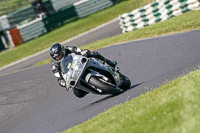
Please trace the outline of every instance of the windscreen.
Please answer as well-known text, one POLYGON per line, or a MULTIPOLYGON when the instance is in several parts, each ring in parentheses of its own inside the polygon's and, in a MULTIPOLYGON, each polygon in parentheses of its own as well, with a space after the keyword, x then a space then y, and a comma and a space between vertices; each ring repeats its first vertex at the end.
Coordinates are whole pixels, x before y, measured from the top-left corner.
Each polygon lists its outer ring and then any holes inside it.
POLYGON ((67 73, 71 67, 73 59, 71 55, 68 55, 68 56, 64 58, 61 62, 60 67, 61 65, 61 69, 63 73, 67 73))

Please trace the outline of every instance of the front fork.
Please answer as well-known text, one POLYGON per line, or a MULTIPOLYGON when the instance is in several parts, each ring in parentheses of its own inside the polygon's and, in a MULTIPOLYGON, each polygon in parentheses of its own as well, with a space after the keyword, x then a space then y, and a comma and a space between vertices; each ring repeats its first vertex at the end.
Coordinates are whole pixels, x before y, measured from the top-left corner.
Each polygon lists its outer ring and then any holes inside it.
MULTIPOLYGON (((91 72, 87 74, 85 78, 86 82, 90 82, 89 81, 92 76, 100 78, 107 82, 111 82, 111 80, 107 77, 101 74, 100 73, 93 70, 90 70, 91 72)), ((120 82, 122 82, 120 78, 119 74, 118 70, 119 72, 119 68, 117 69, 116 70, 113 74, 115 76, 113 76, 115 80, 115 84, 111 83, 112 84, 115 86, 119 87, 122 83, 120 82)))
POLYGON ((93 70, 91 70, 91 72, 86 75, 85 79, 88 83, 89 81, 92 76, 97 77, 99 77, 105 80, 105 81, 109 81, 109 78, 108 78, 101 74, 93 70))

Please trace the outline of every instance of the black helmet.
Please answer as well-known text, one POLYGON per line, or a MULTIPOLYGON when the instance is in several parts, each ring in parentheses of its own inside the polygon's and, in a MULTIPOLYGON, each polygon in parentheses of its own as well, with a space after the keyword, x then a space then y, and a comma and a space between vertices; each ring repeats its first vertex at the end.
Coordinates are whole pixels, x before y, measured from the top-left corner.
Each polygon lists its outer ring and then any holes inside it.
POLYGON ((49 51, 50 56, 57 62, 60 62, 63 58, 65 55, 65 50, 64 46, 58 43, 56 43, 52 45, 49 51))

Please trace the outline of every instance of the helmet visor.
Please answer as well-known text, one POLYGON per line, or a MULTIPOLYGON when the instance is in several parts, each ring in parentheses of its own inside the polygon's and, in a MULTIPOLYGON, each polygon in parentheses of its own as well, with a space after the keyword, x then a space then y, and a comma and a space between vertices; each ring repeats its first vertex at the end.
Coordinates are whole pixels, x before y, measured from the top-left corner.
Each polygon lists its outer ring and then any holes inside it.
POLYGON ((60 53, 55 57, 54 57, 56 61, 60 61, 64 56, 64 54, 62 52, 60 53))

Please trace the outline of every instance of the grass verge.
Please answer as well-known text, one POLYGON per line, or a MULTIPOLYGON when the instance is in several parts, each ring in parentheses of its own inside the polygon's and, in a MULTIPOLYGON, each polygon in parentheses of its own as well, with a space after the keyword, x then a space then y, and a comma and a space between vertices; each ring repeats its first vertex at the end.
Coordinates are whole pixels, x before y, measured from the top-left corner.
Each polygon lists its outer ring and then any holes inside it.
POLYGON ((63 132, 64 133, 106 133, 110 132, 115 133, 168 133, 199 133, 200 129, 200 112, 200 103, 199 105, 200 97, 200 70, 197 70, 170 82, 165 84, 154 90, 144 94, 123 104, 113 107, 107 111, 80 125, 74 127, 63 132))

